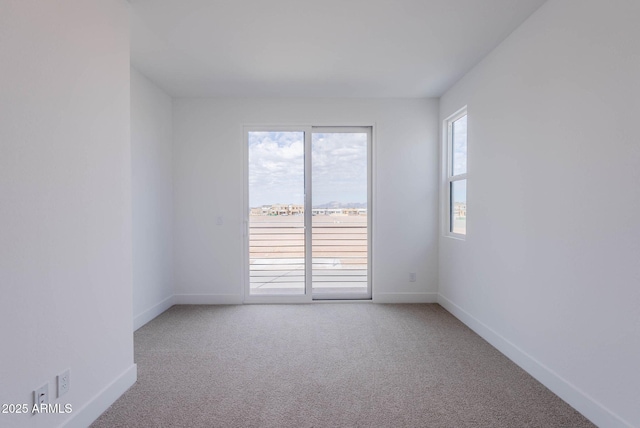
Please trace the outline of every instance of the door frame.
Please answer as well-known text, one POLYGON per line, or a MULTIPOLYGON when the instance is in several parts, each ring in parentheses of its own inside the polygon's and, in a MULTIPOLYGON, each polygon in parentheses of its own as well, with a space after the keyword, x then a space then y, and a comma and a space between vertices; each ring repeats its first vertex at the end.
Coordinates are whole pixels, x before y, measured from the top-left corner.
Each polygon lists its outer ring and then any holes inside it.
POLYGON ((372 264, 373 256, 374 226, 375 176, 373 167, 375 163, 375 121, 368 124, 337 124, 320 125, 298 124, 274 125, 242 124, 243 160, 243 180, 242 255, 242 281, 243 303, 248 304, 270 303, 270 304, 351 301, 371 301, 373 296, 373 279, 372 264), (368 236, 367 269, 367 298, 360 295, 355 298, 347 293, 340 295, 324 295, 322 299, 313 299, 312 284, 312 245, 306 243, 312 243, 312 210, 306 208, 312 205, 312 181, 311 136, 313 132, 354 132, 354 129, 365 130, 368 134, 367 161, 368 198, 367 205, 367 232, 368 236), (248 132, 303 132, 304 136, 305 212, 304 216, 305 252, 305 295, 250 295, 250 286, 249 221, 249 190, 248 175, 249 171, 248 146, 248 132))

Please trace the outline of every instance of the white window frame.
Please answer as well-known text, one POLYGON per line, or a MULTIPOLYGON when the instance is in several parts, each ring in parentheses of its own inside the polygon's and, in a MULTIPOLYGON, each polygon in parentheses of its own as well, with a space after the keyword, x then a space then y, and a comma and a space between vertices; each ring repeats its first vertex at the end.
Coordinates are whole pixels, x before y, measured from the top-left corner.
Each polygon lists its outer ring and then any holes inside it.
POLYGON ((360 302, 373 301, 373 287, 374 234, 377 208, 375 207, 376 195, 375 165, 376 141, 376 124, 374 120, 365 124, 324 124, 316 125, 302 124, 298 125, 250 124, 241 125, 243 145, 243 219, 242 226, 243 244, 242 248, 243 270, 243 303, 251 304, 256 303, 301 303, 346 301, 347 302, 360 302), (355 295, 344 293, 337 295, 324 294, 321 298, 314 298, 312 287, 312 265, 311 246, 307 246, 306 242, 311 242, 312 225, 312 209, 305 209, 305 265, 309 267, 305 273, 305 291, 303 295, 251 295, 250 289, 249 264, 249 193, 248 170, 249 166, 248 137, 250 132, 263 132, 266 131, 303 132, 305 136, 305 208, 312 206, 312 168, 311 149, 312 133, 317 132, 366 132, 368 136, 367 156, 368 204, 367 220, 368 234, 368 280, 366 297, 359 293, 355 295))
POLYGON ((468 115, 467 106, 465 106, 445 119, 443 123, 443 167, 444 183, 442 207, 444 231, 444 235, 450 237, 462 240, 466 239, 467 234, 462 234, 453 232, 452 217, 452 197, 451 193, 452 183, 458 181, 467 180, 468 170, 468 157, 467 160, 467 172, 461 174, 453 175, 453 123, 463 117, 468 115))

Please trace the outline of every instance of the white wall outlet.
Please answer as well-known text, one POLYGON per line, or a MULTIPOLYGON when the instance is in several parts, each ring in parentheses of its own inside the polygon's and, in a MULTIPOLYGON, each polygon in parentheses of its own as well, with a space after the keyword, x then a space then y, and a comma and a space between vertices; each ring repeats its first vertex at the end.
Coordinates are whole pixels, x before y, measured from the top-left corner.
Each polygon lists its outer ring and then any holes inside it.
POLYGON ((412 282, 416 282, 416 273, 414 272, 410 272, 409 275, 409 281, 412 282))
POLYGON ((43 404, 48 404, 49 402, 49 396, 48 383, 47 383, 42 386, 36 390, 34 392, 34 405, 37 405, 38 407, 43 404))
POLYGON ((57 376, 57 397, 61 396, 68 392, 70 387, 70 369, 68 369, 63 372, 57 376))
POLYGON ((224 221, 222 216, 217 216, 216 219, 216 224, 219 225, 223 225, 224 221))

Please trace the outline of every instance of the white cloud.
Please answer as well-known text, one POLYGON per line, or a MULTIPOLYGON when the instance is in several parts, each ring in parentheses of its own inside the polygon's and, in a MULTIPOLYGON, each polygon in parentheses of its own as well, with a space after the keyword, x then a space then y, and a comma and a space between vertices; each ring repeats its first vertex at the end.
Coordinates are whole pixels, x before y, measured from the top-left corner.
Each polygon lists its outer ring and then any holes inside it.
POLYGON ((363 133, 327 133, 313 135, 312 144, 313 204, 321 204, 331 201, 337 201, 345 203, 352 202, 366 202, 367 198, 367 135, 363 133))
POLYGON ((250 206, 268 205, 278 203, 302 203, 304 192, 304 134, 300 132, 250 132, 249 137, 249 190, 250 206))
POLYGON ((467 173, 467 117, 466 115, 454 122, 453 145, 453 175, 467 173))
MULTIPOLYGON (((304 134, 300 132, 250 132, 249 137, 249 189, 250 207, 277 203, 303 203, 304 193, 304 134)), ((343 133, 315 133, 312 142, 313 204, 322 204, 330 201, 349 202, 365 202, 367 197, 367 141, 366 134, 343 133)))

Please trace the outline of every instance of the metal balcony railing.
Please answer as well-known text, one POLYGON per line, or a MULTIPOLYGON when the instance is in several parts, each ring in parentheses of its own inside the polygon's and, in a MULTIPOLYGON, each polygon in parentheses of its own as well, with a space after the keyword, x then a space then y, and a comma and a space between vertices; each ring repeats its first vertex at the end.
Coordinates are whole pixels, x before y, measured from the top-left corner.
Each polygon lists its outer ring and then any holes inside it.
MULTIPOLYGON (((303 216, 250 216, 249 231, 250 285, 252 294, 304 294, 305 268, 304 222, 303 216)), ((367 290, 367 263, 368 249, 366 216, 345 216, 319 215, 312 218, 312 285, 314 293, 347 291, 356 292, 367 290)))

